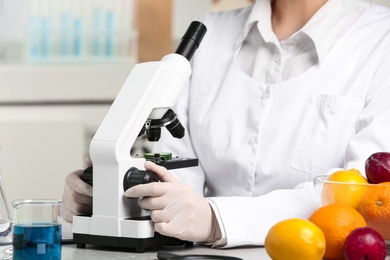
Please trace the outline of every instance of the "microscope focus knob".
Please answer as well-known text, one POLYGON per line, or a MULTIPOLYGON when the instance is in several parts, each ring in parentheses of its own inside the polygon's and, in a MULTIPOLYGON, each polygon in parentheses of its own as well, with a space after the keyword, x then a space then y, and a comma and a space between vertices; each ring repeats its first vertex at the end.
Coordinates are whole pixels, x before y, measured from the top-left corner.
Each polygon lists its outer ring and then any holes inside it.
POLYGON ((153 172, 144 170, 140 170, 134 167, 131 167, 126 173, 124 177, 123 183, 123 187, 124 191, 136 185, 149 183, 152 182, 158 182, 159 180, 158 178, 153 172))
POLYGON ((83 181, 92 186, 93 186, 93 168, 91 167, 89 167, 85 169, 84 170, 81 176, 80 177, 83 181))

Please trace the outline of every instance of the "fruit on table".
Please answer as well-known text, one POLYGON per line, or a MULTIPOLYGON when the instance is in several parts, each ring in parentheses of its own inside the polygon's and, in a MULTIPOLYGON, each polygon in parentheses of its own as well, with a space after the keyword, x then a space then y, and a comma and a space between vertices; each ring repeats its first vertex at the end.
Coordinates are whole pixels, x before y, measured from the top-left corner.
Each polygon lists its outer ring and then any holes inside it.
POLYGON ((369 227, 362 227, 354 230, 349 234, 345 241, 344 246, 344 252, 346 260, 354 260, 358 259, 371 260, 384 260, 386 257, 386 245, 385 241, 381 235, 375 230, 369 227))
POLYGON ((362 184, 367 184, 368 182, 366 178, 356 169, 347 169, 335 172, 329 176, 327 180, 331 182, 324 183, 321 196, 321 200, 322 205, 326 205, 334 203, 343 203, 358 209, 361 199, 366 192, 367 186, 362 184), (342 184, 338 183, 331 183, 334 182, 342 182, 342 184), (354 182, 358 185, 353 185, 354 182))
POLYGON ((388 152, 378 152, 373 154, 369 157, 368 158, 365 163, 365 172, 369 183, 376 184, 383 182, 390 182, 390 153, 388 152))
POLYGON ((320 228, 308 220, 296 218, 292 218, 281 221, 272 226, 270 230, 269 230, 265 239, 265 249, 269 256, 274 260, 318 260, 322 259, 325 251, 325 238, 323 233, 320 228))
POLYGON ((358 210, 366 221, 368 226, 378 231, 386 240, 390 240, 390 182, 385 182, 379 184, 371 185, 368 187, 366 192, 362 198, 361 203, 358 210))
POLYGON ((326 248, 324 256, 325 259, 344 259, 344 244, 345 240, 351 231, 357 228, 366 226, 366 222, 362 216, 357 210, 352 207, 345 204, 339 203, 335 203, 318 208, 308 219, 318 226, 323 232, 325 236, 326 242, 326 248))

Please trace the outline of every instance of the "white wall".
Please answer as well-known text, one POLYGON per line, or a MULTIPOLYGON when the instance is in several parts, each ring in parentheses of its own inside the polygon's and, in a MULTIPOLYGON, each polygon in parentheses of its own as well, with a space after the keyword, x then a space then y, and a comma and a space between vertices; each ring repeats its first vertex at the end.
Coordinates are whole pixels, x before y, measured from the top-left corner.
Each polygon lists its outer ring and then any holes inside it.
POLYGON ((180 40, 180 39, 184 33, 191 21, 201 18, 201 17, 206 11, 211 10, 212 6, 212 0, 174 0, 174 16, 172 20, 173 32, 173 36, 176 41, 180 40))
POLYGON ((0 143, 3 147, 1 165, 7 192, 10 201, 22 198, 54 198, 59 199, 62 193, 65 176, 71 171, 85 167, 84 159, 88 152, 90 140, 110 107, 109 101, 114 99, 130 71, 130 67, 97 67, 73 68, 64 66, 61 70, 45 67, 32 68, 27 66, 22 68, 0 66, 0 143))
POLYGON ((25 32, 26 20, 27 15, 28 17, 28 0, 0 0, 0 5, 3 4, 2 9, 0 6, 0 40, 2 36, 8 40, 19 40, 24 37, 23 33, 25 32))
POLYGON ((389 7, 390 7, 390 0, 371 0, 372 2, 383 5, 389 7))
POLYGON ((83 163, 83 156, 85 153, 85 130, 77 118, 72 119, 52 118, 41 116, 28 119, 16 119, 0 120, 0 143, 2 147, 0 167, 1 167, 6 192, 10 204, 14 199, 37 198, 61 199, 63 187, 64 179, 67 173, 79 168, 83 163))

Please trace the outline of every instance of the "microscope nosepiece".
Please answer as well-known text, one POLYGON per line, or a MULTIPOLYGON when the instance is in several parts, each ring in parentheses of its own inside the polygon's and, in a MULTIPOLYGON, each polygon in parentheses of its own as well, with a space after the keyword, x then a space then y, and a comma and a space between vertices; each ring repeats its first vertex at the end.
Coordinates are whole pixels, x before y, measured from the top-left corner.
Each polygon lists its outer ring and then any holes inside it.
POLYGON ((160 139, 161 133, 161 127, 166 127, 173 137, 177 138, 181 139, 180 138, 184 137, 185 131, 185 129, 180 122, 177 117, 173 110, 169 109, 164 115, 161 119, 157 119, 149 120, 146 123, 146 129, 147 139, 152 142, 156 142, 160 139))

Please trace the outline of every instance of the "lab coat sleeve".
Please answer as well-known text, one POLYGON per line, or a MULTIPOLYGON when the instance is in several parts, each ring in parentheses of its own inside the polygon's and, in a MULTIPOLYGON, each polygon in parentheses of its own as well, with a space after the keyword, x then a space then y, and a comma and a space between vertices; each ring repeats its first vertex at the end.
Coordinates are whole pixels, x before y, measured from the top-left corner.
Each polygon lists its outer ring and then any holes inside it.
POLYGON ((376 68, 369 88, 365 102, 365 106, 360 114, 356 125, 357 133, 350 141, 346 151, 344 168, 355 168, 360 170, 362 174, 365 174, 364 165, 367 158, 372 154, 376 152, 385 151, 390 152, 390 72, 390 40, 388 40, 382 51, 378 51, 376 56, 371 58, 377 60, 376 68))
POLYGON ((262 246, 269 229, 278 222, 285 219, 294 218, 300 218, 307 219, 318 207, 313 183, 307 182, 301 184, 294 189, 276 190, 262 196, 256 197, 217 197, 207 198, 214 211, 219 222, 223 238, 212 246, 216 247, 223 247, 227 248, 248 245, 262 246))

